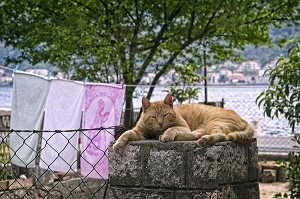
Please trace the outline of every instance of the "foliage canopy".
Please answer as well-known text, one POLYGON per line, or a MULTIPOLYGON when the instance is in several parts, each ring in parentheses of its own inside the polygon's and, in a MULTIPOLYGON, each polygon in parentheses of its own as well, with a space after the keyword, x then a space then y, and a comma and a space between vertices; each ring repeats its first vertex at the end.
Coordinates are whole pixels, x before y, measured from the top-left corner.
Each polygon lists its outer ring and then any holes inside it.
MULTIPOLYGON (((82 80, 86 77, 93 81, 108 82, 112 77, 117 81, 124 79, 127 84, 138 85, 145 74, 151 72, 156 74, 150 85, 156 85, 160 77, 170 70, 177 63, 202 65, 201 51, 206 50, 210 56, 209 60, 217 62, 224 59, 235 58, 233 49, 242 49, 245 44, 252 44, 259 45, 269 43, 269 25, 280 27, 281 23, 298 21, 299 0, 260 1, 256 0, 239 1, 235 0, 195 0, 191 1, 171 0, 147 0, 143 1, 135 0, 55 0, 51 1, 37 0, 32 1, 22 0, 0 0, 0 40, 11 46, 20 49, 21 54, 16 60, 8 60, 16 62, 26 60, 33 64, 43 61, 55 64, 65 72, 72 73, 74 79, 82 80)), ((132 96, 135 86, 126 88, 126 109, 132 108, 132 96)), ((131 116, 128 111, 125 115, 125 120, 131 120, 131 116)), ((149 89, 147 98, 150 98, 154 88, 149 89)))

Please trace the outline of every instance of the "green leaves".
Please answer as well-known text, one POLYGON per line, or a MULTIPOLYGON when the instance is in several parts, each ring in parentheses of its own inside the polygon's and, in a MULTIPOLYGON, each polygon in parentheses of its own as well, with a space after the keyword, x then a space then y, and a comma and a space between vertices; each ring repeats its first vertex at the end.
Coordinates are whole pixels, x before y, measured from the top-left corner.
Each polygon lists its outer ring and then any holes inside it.
POLYGON ((280 57, 277 63, 275 68, 271 69, 270 67, 265 75, 270 75, 269 80, 270 84, 267 90, 261 93, 258 97, 256 101, 259 107, 263 108, 265 114, 269 117, 278 117, 278 112, 284 115, 284 117, 288 120, 291 127, 294 132, 294 126, 300 123, 300 107, 299 103, 300 97, 300 40, 291 47, 289 51, 289 55, 288 59, 284 57, 280 57))
POLYGON ((287 172, 287 179, 289 182, 289 192, 287 193, 276 193, 273 197, 278 198, 283 199, 281 198, 299 199, 300 197, 300 183, 299 179, 300 173, 300 155, 299 151, 300 145, 300 137, 298 136, 293 136, 295 137, 291 140, 296 144, 292 147, 296 150, 294 151, 289 152, 288 156, 288 160, 281 160, 276 162, 281 165, 287 172))
MULTIPOLYGON (((270 24, 279 27, 281 23, 296 21, 300 18, 297 9, 300 5, 299 1, 266 1, 252 0, 242 1, 230 0, 226 1, 220 0, 192 1, 172 0, 163 1, 159 0, 148 1, 116 0, 60 0, 46 1, 36 0, 32 1, 22 0, 0 0, 0 41, 5 41, 6 45, 12 46, 22 51, 17 61, 28 60, 32 65, 41 62, 54 64, 77 80, 82 80, 88 77, 91 81, 106 82, 120 82, 123 78, 127 84, 137 85, 148 72, 156 74, 150 85, 155 86, 163 75, 172 70, 174 65, 178 63, 185 65, 197 64, 201 65, 202 60, 199 54, 205 50, 207 54, 207 62, 216 63, 228 59, 235 59, 239 58, 234 54, 234 49, 241 49, 248 44, 260 45, 265 44, 270 44, 269 30, 270 24)), ((126 89, 127 102, 132 99, 133 89, 126 89)), ((148 96, 154 91, 151 86, 148 96)), ((299 84, 295 79, 293 85, 299 84)), ((268 106, 272 106, 272 102, 268 102, 268 106)), ((272 115, 272 110, 267 112, 272 115)), ((289 87, 289 93, 293 92, 289 87)))
MULTIPOLYGON (((41 61, 53 63, 67 72, 72 72, 76 78, 83 79, 87 76, 93 77, 95 81, 107 81, 102 76, 112 76, 121 73, 128 83, 139 83, 146 71, 152 70, 159 76, 171 69, 172 63, 176 62, 187 64, 200 62, 199 52, 203 51, 204 46, 209 53, 211 63, 235 57, 233 49, 242 47, 246 44, 252 43, 257 45, 270 42, 268 31, 270 23, 277 25, 289 19, 287 16, 294 20, 298 15, 293 6, 286 2, 274 1, 270 3, 253 0, 249 1, 208 1, 204 3, 200 1, 137 1, 133 2, 128 0, 120 1, 111 1, 81 0, 77 1, 67 0, 44 1, 6 0, 0 0, 1 23, 0 40, 21 50, 23 54, 19 58, 35 64, 41 61), (167 66, 153 69, 153 65, 167 66)), ((284 43, 283 39, 279 42, 284 43)))
POLYGON ((175 66, 174 65, 175 73, 172 74, 172 80, 169 84, 170 90, 166 92, 170 92, 173 97, 173 100, 179 104, 181 104, 186 101, 191 102, 195 100, 198 100, 198 94, 201 88, 199 87, 194 86, 198 84, 203 80, 203 77, 196 73, 195 72, 197 69, 196 65, 177 65, 175 66))

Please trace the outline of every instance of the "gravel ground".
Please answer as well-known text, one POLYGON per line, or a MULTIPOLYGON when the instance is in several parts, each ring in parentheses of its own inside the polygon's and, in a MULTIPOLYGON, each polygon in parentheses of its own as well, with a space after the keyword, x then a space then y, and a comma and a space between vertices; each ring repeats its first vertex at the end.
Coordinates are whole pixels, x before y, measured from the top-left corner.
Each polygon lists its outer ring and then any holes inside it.
POLYGON ((259 183, 260 191, 260 199, 273 199, 274 194, 279 192, 284 193, 288 192, 289 187, 289 183, 287 182, 283 183, 281 182, 276 182, 272 183, 259 183))

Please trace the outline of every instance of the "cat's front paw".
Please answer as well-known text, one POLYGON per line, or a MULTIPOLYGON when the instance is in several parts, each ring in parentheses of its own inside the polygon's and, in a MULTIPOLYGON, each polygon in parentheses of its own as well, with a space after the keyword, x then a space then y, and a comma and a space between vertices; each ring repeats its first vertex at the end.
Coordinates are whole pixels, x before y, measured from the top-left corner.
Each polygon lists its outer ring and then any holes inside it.
POLYGON ((169 129, 163 133, 159 138, 159 140, 163 142, 174 141, 177 134, 175 131, 170 131, 169 129))
POLYGON ((113 150, 120 150, 124 148, 126 143, 122 141, 118 140, 113 144, 113 150))
POLYGON ((210 139, 209 136, 210 135, 205 135, 201 137, 198 141, 198 145, 202 147, 208 147, 212 144, 210 139))

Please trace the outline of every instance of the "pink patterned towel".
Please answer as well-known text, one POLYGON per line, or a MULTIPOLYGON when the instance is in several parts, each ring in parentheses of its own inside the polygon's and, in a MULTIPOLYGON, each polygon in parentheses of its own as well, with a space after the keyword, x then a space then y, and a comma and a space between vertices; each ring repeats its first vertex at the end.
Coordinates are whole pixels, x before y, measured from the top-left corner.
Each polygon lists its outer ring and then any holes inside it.
MULTIPOLYGON (((44 130, 71 130, 80 128, 83 104, 84 86, 82 83, 77 83, 72 81, 53 79, 51 82, 45 109, 44 130)), ((44 132, 42 136, 40 167, 46 169, 50 169, 53 171, 68 172, 77 171, 78 140, 79 132, 44 132)))
MULTIPOLYGON (((102 84, 88 83, 86 86, 83 117, 82 129, 88 129, 104 127, 105 128, 119 125, 122 111, 122 106, 124 99, 125 89, 122 85, 102 84)), ((82 153, 81 158, 81 171, 82 175, 98 179, 108 179, 108 153, 107 149, 111 141, 114 141, 114 129, 108 129, 106 130, 93 130, 83 131, 81 136, 82 144, 81 149, 82 153)))

